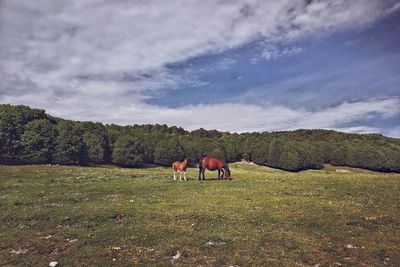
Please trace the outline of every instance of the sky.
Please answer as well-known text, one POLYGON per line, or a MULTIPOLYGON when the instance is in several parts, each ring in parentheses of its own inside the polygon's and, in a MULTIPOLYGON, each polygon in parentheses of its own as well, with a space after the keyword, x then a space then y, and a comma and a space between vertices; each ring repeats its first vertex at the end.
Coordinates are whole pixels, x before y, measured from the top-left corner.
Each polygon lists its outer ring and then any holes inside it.
POLYGON ((240 132, 323 128, 356 133, 379 133, 400 139, 400 0, 240 0, 131 0, 84 0, 74 1, 52 0, 0 0, 0 103, 21 104, 44 109, 51 115, 67 119, 113 123, 122 125, 155 123, 180 126, 188 130, 201 128, 240 132))

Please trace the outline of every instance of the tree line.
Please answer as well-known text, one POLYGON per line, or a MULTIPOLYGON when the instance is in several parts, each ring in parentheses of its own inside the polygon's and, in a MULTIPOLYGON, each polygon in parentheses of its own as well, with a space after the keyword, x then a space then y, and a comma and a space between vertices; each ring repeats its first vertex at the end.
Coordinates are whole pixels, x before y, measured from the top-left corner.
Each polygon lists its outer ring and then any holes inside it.
POLYGON ((328 130, 304 130, 273 132, 232 133, 201 129, 187 131, 180 127, 161 125, 141 125, 121 126, 113 124, 105 125, 100 123, 72 121, 54 117, 48 114, 43 110, 21 105, 0 105, 0 164, 48 164, 81 165, 113 164, 129 167, 138 167, 148 164, 168 166, 174 161, 188 158, 191 165, 195 166, 203 155, 224 159, 227 163, 243 160, 251 161, 259 164, 291 171, 322 168, 325 163, 341 166, 349 166, 387 172, 400 172, 400 139, 390 138, 377 134, 351 134, 328 130))

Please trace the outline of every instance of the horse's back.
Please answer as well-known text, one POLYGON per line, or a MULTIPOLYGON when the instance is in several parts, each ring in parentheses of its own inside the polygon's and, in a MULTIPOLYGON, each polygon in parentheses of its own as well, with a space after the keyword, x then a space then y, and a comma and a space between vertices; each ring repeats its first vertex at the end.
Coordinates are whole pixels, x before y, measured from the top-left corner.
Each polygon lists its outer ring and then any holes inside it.
POLYGON ((203 168, 206 168, 212 171, 215 170, 219 169, 224 165, 223 161, 215 158, 204 157, 202 160, 202 164, 203 168))
POLYGON ((176 162, 172 163, 172 167, 175 171, 176 170, 186 171, 187 167, 187 163, 186 165, 185 162, 175 161, 176 162))

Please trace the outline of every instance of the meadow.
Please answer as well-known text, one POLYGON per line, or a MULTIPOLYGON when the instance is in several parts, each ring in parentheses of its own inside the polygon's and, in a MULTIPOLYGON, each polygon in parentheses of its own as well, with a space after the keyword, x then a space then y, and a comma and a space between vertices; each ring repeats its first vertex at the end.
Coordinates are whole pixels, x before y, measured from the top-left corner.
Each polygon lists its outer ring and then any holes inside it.
POLYGON ((197 180, 198 171, 195 167, 188 170, 189 181, 174 181, 172 169, 163 167, 133 168, 121 168, 113 166, 85 167, 57 166, 0 166, 0 266, 48 266, 50 262, 57 261, 58 266, 114 266, 151 265, 256 266, 400 266, 400 174, 381 173, 343 167, 325 166, 323 170, 292 173, 246 163, 230 164, 233 181, 218 181, 216 172, 206 172, 206 181, 201 183, 197 180))

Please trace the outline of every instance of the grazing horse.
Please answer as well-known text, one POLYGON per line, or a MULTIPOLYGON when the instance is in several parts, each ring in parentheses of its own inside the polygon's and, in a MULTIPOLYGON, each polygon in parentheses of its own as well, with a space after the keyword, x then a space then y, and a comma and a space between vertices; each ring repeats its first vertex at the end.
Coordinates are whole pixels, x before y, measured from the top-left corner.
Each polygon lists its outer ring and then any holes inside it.
POLYGON ((213 171, 218 170, 218 179, 224 179, 224 177, 229 180, 231 174, 228 165, 222 160, 221 160, 214 158, 206 157, 204 157, 200 160, 199 165, 199 180, 201 181, 205 180, 205 178, 204 173, 206 169, 213 171), (221 173, 222 170, 222 175, 221 173))
POLYGON ((186 176, 186 171, 188 164, 188 159, 184 159, 184 162, 176 161, 172 164, 172 166, 174 173, 174 180, 176 180, 176 172, 179 172, 180 174, 179 180, 181 181, 182 171, 184 175, 184 180, 187 181, 186 176))

